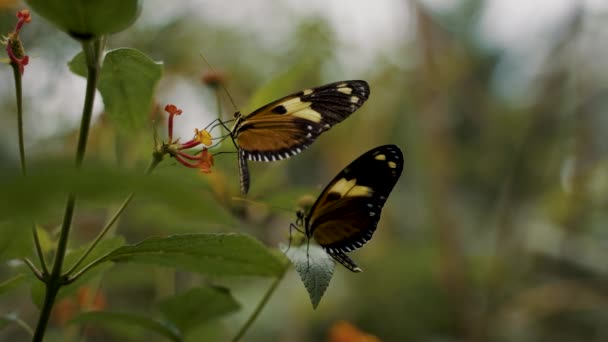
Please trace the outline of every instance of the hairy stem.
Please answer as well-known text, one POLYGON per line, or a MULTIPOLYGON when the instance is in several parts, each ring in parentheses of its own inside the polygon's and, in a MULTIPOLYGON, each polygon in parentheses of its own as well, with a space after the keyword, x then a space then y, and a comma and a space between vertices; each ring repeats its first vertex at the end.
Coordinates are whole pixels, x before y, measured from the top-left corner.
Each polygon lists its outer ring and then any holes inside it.
MULTIPOLYGON (((65 281, 61 273, 64 259, 67 248, 68 240, 76 203, 76 197, 69 193, 54 261, 51 272, 46 280, 46 285, 45 298, 33 339, 33 341, 42 341, 44 336, 55 300, 58 292, 65 281)), ((76 168, 80 168, 85 155, 97 83, 99 77, 101 56, 103 45, 103 41, 99 39, 89 41, 83 41, 82 44, 87 64, 87 86, 75 159, 76 168)))

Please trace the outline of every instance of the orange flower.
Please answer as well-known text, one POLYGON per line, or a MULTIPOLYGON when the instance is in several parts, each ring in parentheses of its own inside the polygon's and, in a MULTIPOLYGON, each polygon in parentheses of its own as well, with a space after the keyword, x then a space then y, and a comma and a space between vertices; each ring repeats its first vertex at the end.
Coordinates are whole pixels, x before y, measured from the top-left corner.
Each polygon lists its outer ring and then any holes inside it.
POLYGON ((209 146, 212 145, 212 137, 210 133, 206 130, 201 130, 195 129, 195 139, 201 143, 201 144, 209 146))
POLYGON ((357 327, 346 321, 338 321, 331 326, 328 336, 328 342, 382 342, 378 337, 366 333, 357 328, 357 327))
POLYGON ((165 111, 169 113, 168 126, 169 147, 168 153, 184 166, 191 168, 198 168, 204 173, 210 174, 214 164, 213 155, 209 153, 207 147, 193 153, 187 153, 183 151, 203 145, 210 146, 213 144, 213 138, 207 129, 199 130, 200 129, 195 129, 194 137, 185 143, 179 143, 179 139, 173 139, 173 120, 175 115, 180 115, 183 111, 172 104, 167 104, 165 107, 165 111))
POLYGON ((213 155, 212 155, 208 152, 207 148, 204 148, 201 152, 201 154, 198 165, 199 169, 204 173, 208 173, 207 174, 211 173, 211 168, 214 164, 213 155))
POLYGON ((171 104, 167 104, 164 109, 167 112, 171 115, 180 115, 182 112, 183 111, 175 106, 176 105, 171 104))

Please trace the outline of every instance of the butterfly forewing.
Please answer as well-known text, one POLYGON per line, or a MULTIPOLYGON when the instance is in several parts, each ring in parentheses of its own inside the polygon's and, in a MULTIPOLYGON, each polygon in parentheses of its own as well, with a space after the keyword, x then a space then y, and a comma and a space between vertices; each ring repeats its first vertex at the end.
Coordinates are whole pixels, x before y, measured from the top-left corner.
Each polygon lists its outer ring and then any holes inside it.
POLYGON ((341 254, 361 247, 372 237, 381 215, 381 211, 386 200, 400 176, 403 168, 403 157, 399 148, 394 145, 384 145, 371 150, 359 157, 338 174, 323 191, 312 207, 305 219, 305 227, 307 236, 314 239, 335 259, 354 271, 355 264, 349 258, 350 263, 344 262, 341 254))
POLYGON ((343 120, 363 105, 369 96, 369 87, 366 81, 355 80, 337 82, 314 88, 304 90, 298 93, 287 96, 260 108, 247 116, 240 118, 231 133, 238 147, 244 154, 247 159, 258 161, 272 161, 287 158, 299 153, 313 143, 316 138, 322 133, 343 120))

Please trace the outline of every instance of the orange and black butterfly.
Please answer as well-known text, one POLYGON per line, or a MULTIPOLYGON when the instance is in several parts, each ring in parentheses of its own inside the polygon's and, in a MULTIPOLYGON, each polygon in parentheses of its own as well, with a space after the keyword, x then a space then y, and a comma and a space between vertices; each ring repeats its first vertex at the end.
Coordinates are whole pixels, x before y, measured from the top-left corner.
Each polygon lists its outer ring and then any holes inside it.
POLYGON ((396 145, 383 145, 375 148, 363 154, 340 172, 326 187, 307 213, 302 210, 298 211, 295 229, 303 230, 308 239, 313 238, 330 256, 353 272, 360 272, 361 270, 352 259, 345 254, 363 246, 372 237, 380 218, 382 209, 390 193, 401 175, 403 168, 403 156, 401 151, 396 145))
POLYGON ((360 80, 351 80, 332 83, 315 88, 306 89, 297 93, 282 98, 264 106, 245 116, 239 112, 235 113, 235 122, 229 134, 238 150, 238 158, 241 192, 247 194, 249 187, 249 175, 247 160, 262 162, 269 162, 288 158, 301 152, 313 143, 318 136, 346 118, 363 105, 369 96, 370 92, 367 82, 360 80))

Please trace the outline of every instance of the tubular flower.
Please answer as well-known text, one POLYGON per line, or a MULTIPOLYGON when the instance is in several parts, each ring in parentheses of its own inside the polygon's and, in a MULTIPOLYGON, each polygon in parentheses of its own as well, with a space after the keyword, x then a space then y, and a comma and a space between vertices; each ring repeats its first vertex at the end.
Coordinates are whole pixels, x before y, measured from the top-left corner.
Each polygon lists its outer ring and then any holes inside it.
POLYGON ((23 75, 25 66, 29 63, 29 57, 25 55, 25 51, 21 42, 19 38, 19 34, 24 24, 31 22, 31 18, 29 10, 25 9, 17 12, 17 16, 18 20, 14 31, 9 33, 7 36, 2 38, 2 44, 6 46, 6 50, 10 60, 11 64, 19 69, 21 75, 22 73, 23 75))
POLYGON ((202 144, 207 146, 211 146, 212 144, 212 139, 211 135, 208 131, 195 129, 195 139, 199 141, 202 144))
POLYGON ((213 155, 208 152, 207 148, 204 148, 201 152, 200 158, 198 164, 199 169, 204 173, 208 173, 207 174, 211 173, 211 168, 214 164, 213 155))
POLYGON ((187 153, 183 151, 198 147, 201 145, 208 146, 212 146, 212 135, 206 130, 195 129, 194 137, 185 143, 180 143, 179 138, 175 139, 173 137, 173 121, 175 116, 181 114, 182 110, 172 104, 165 105, 165 111, 169 113, 168 124, 168 135, 169 139, 168 146, 168 153, 184 166, 191 168, 198 168, 204 173, 211 173, 211 169, 214 165, 213 156, 207 149, 207 147, 193 153, 187 153))

